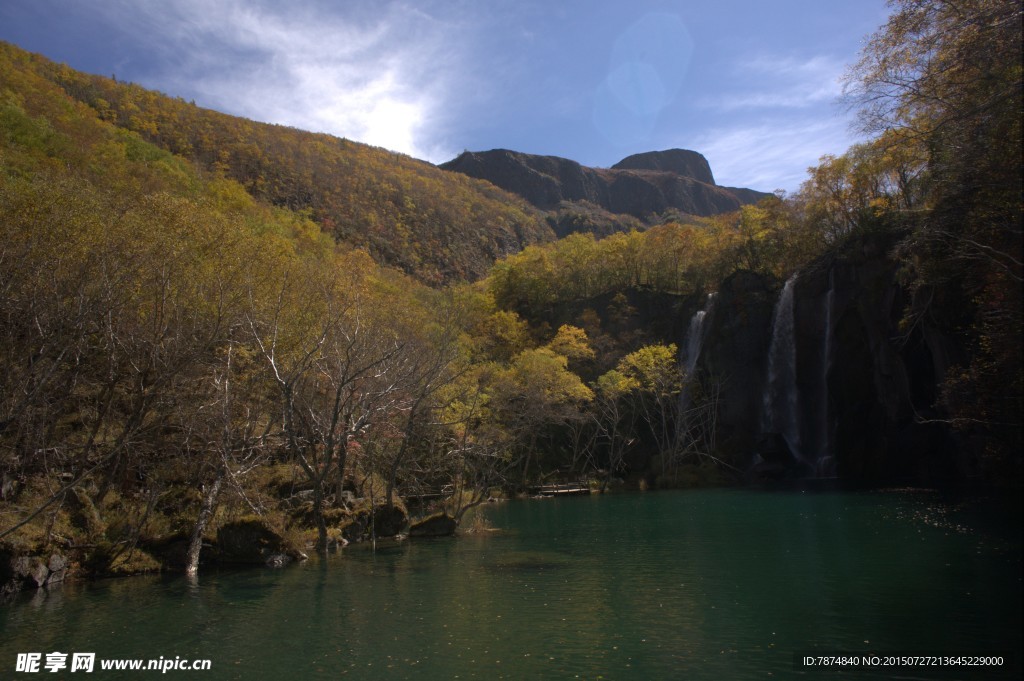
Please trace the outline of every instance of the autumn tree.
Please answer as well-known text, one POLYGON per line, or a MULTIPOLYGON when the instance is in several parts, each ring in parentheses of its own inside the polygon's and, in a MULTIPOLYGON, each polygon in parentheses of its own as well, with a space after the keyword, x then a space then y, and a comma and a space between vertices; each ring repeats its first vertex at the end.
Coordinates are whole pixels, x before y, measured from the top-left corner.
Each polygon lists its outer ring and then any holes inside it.
POLYGON ((637 440, 635 429, 636 412, 629 405, 630 397, 639 387, 639 382, 633 377, 627 375, 616 369, 612 369, 599 377, 595 384, 595 399, 590 414, 596 430, 596 440, 602 443, 605 454, 603 463, 605 472, 601 487, 607 486, 609 479, 623 468, 627 453, 637 440))
POLYGON ((677 347, 673 344, 646 346, 623 357, 617 368, 618 372, 629 381, 631 404, 646 427, 659 454, 671 456, 675 448, 675 425, 672 418, 676 410, 682 388, 683 373, 679 364, 677 347))
POLYGON ((553 427, 563 426, 573 420, 582 418, 581 408, 592 399, 593 393, 568 367, 568 358, 546 346, 523 351, 515 357, 509 367, 496 374, 490 398, 490 411, 499 421, 515 443, 520 457, 523 481, 528 480, 532 463, 538 458, 545 434, 553 427))
POLYGON ((374 265, 363 252, 326 256, 331 267, 313 258, 298 262, 282 274, 277 294, 248 312, 248 325, 271 381, 276 385, 284 436, 289 452, 299 464, 313 490, 313 515, 318 531, 317 551, 326 551, 328 535, 324 512, 333 487, 342 488, 351 446, 385 415, 389 399, 393 398, 387 375, 401 350, 403 341, 378 323, 380 311, 370 303, 366 277, 374 265))

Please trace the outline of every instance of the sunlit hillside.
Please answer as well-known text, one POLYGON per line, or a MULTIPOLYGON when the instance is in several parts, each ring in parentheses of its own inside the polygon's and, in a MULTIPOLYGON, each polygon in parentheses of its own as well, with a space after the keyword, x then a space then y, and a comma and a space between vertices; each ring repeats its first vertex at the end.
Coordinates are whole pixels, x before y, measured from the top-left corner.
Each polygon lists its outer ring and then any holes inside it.
POLYGON ((131 84, 82 73, 6 44, 0 46, 2 86, 22 94, 20 105, 30 117, 52 110, 58 102, 83 126, 100 122, 134 134, 210 176, 235 180, 256 200, 299 211, 341 242, 368 250, 377 261, 402 269, 427 282, 480 277, 495 259, 520 250, 526 245, 551 240, 554 234, 535 209, 516 197, 485 183, 442 171, 425 162, 352 141, 229 116, 131 84), (68 109, 72 101, 85 104, 86 108, 68 109))

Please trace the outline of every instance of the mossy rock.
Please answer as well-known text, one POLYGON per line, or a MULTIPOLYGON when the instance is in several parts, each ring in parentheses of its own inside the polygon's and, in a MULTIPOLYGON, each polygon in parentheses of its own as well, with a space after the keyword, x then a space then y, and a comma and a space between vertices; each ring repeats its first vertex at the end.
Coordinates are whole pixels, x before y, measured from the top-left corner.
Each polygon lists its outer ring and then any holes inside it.
POLYGON ((106 573, 110 575, 124 576, 150 573, 162 571, 163 563, 143 549, 137 547, 132 550, 116 556, 107 566, 106 573))
POLYGON ((157 572, 163 570, 164 564, 140 546, 133 547, 129 550, 125 545, 105 541, 97 544, 95 548, 84 556, 83 565, 88 573, 96 577, 117 576, 124 576, 157 572))
MULTIPOLYGON (((288 514, 292 522, 302 527, 316 527, 316 521, 313 509, 313 501, 305 501, 292 508, 288 514)), ((352 512, 347 509, 339 507, 325 507, 322 512, 325 522, 328 526, 335 526, 342 525, 348 522, 352 512)))
POLYGON ((301 492, 312 492, 303 474, 290 464, 276 464, 254 470, 247 484, 250 488, 262 490, 274 497, 281 499, 289 498, 301 492))
MULTIPOLYGON (((161 537, 140 542, 145 550, 156 558, 164 565, 173 568, 182 568, 186 565, 188 547, 191 541, 191 532, 182 530, 161 537)), ((206 557, 205 551, 201 555, 202 559, 206 557)))
POLYGON ((368 504, 360 504, 347 517, 340 527, 342 536, 346 541, 356 542, 368 539, 373 535, 377 537, 392 537, 401 533, 408 523, 408 516, 404 505, 396 504, 389 506, 382 504, 376 505, 372 512, 368 504))
POLYGON ((217 534, 217 556, 220 561, 229 563, 252 564, 278 564, 280 555, 293 560, 304 559, 305 555, 264 519, 259 517, 250 517, 228 522, 219 528, 217 534))
POLYGON ((458 526, 458 522, 446 513, 439 513, 412 524, 409 529, 409 533, 410 537, 434 537, 453 536, 458 526))
POLYGON ((160 500, 157 509, 163 514, 170 516, 181 514, 191 516, 195 513, 194 509, 202 503, 202 492, 197 486, 172 486, 160 496, 160 500))

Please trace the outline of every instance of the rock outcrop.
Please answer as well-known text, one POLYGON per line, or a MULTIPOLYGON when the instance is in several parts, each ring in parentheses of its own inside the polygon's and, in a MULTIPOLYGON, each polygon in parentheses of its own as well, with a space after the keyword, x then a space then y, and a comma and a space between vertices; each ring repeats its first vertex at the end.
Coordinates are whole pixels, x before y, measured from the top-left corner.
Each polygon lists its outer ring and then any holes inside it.
POLYGON ((60 553, 52 552, 49 557, 34 555, 16 555, 0 550, 0 603, 7 601, 23 589, 39 589, 63 582, 69 569, 69 560, 60 553))
POLYGON ((714 185, 715 183, 709 163, 703 155, 695 151, 679 149, 647 152, 632 155, 613 165, 611 169, 622 170, 645 170, 665 172, 691 178, 709 185, 714 185))
POLYGON ((340 524, 342 537, 348 542, 353 543, 373 539, 371 538, 393 537, 400 534, 409 522, 407 512, 403 504, 397 503, 390 506, 384 503, 378 503, 371 508, 369 504, 364 503, 358 505, 340 524))
POLYGON ((720 287, 715 304, 708 313, 704 323, 707 330, 697 369, 705 382, 716 383, 719 391, 718 426, 720 446, 738 462, 757 449, 761 424, 762 396, 768 359, 773 307, 778 294, 776 282, 753 272, 739 271, 727 278, 720 287))
POLYGON ((736 210, 743 204, 754 203, 768 194, 746 189, 735 190, 715 185, 708 161, 697 152, 678 149, 630 156, 609 169, 590 168, 565 158, 526 154, 509 150, 498 149, 484 152, 466 152, 439 167, 487 181, 505 190, 517 194, 542 210, 553 211, 565 202, 586 202, 600 207, 613 214, 624 214, 644 220, 672 210, 699 216, 707 216, 736 210))
POLYGON ((218 561, 226 563, 263 564, 273 567, 279 567, 293 560, 304 560, 306 555, 275 530, 262 518, 253 517, 226 523, 218 529, 216 546, 218 561))
POLYGON ((888 253, 896 237, 867 236, 849 241, 843 248, 806 267, 793 282, 792 343, 795 358, 792 394, 787 397, 796 412, 795 429, 788 440, 766 427, 768 405, 765 399, 774 308, 783 284, 749 272, 737 272, 723 283, 714 309, 709 313, 706 340, 697 368, 704 380, 720 381, 718 428, 720 445, 737 458, 748 452, 763 455, 748 461, 769 477, 833 477, 857 483, 908 481, 933 483, 965 477, 969 463, 960 460, 952 431, 937 418, 933 405, 947 370, 960 359, 957 345, 923 317, 908 329, 900 321, 920 304, 917 296, 898 283, 896 262, 888 253))
POLYGON ((454 535, 458 525, 457 521, 453 518, 445 513, 441 513, 429 517, 425 519, 412 524, 409 529, 409 533, 410 537, 437 537, 450 536, 454 535))

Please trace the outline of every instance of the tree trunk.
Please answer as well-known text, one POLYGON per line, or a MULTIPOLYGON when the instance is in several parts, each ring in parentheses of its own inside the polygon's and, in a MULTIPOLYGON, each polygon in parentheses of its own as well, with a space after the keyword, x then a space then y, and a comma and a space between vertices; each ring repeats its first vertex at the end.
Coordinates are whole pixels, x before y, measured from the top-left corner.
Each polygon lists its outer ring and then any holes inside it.
POLYGON ((197 575, 202 542, 202 537, 215 512, 221 487, 226 474, 222 470, 213 482, 206 488, 187 552, 185 572, 189 576, 197 575))

